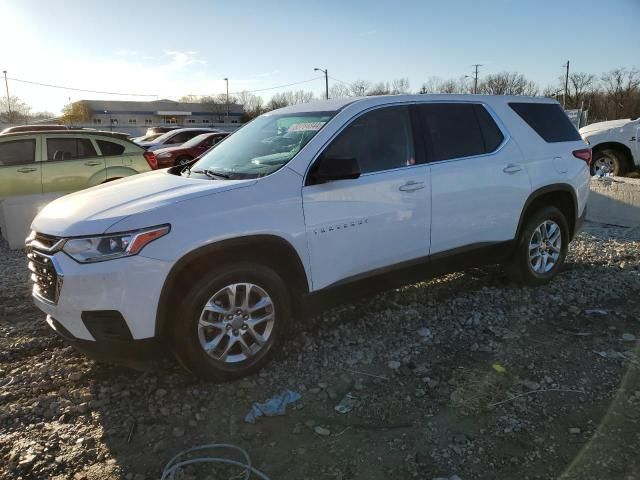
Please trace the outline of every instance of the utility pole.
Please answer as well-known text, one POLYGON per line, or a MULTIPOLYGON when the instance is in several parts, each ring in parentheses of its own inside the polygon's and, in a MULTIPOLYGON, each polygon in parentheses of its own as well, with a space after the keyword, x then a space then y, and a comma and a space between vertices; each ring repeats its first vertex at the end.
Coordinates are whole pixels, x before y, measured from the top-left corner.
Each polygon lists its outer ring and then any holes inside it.
POLYGON ((568 59, 565 65, 562 66, 566 68, 565 83, 564 93, 563 100, 563 108, 567 109, 566 108, 566 100, 568 93, 569 70, 570 65, 570 61, 568 59))
POLYGON ((320 71, 324 73, 325 77, 325 92, 326 98, 328 101, 329 97, 328 78, 328 69, 314 68, 314 71, 320 71))
POLYGON ((9 116, 9 120, 10 122, 12 118, 12 114, 10 100, 8 84, 7 77, 7 71, 3 70, 4 77, 5 81, 6 93, 7 101, 7 105, 9 116))
POLYGON ((473 93, 476 94, 477 94, 478 79, 478 70, 481 65, 482 67, 482 64, 475 64, 471 66, 473 66, 475 70, 474 73, 474 88, 473 93))
POLYGON ((229 87, 228 78, 224 78, 224 79, 226 82, 226 118, 225 123, 229 123, 229 87))

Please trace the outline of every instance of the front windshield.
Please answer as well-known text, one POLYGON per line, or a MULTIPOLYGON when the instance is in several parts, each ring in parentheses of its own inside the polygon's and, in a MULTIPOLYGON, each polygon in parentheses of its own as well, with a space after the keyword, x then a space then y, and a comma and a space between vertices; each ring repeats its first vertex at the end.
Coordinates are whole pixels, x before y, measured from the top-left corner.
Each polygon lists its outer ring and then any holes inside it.
POLYGON ((209 172, 231 178, 250 178, 261 177, 274 172, 291 160, 329 120, 336 112, 308 112, 310 113, 272 114, 260 116, 226 139, 207 154, 192 167, 191 172, 196 173, 209 172))
POLYGON ((209 137, 212 134, 206 133, 194 137, 181 145, 181 147, 188 148, 194 147, 196 146, 209 137))

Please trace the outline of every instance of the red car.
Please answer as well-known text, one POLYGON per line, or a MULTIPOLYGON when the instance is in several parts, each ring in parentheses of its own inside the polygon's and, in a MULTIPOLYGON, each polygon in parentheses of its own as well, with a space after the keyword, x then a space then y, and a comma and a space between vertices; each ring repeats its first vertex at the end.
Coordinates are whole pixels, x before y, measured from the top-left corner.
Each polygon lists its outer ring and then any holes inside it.
POLYGON ((199 135, 178 146, 159 149, 154 152, 157 160, 159 169, 184 164, 201 155, 216 144, 229 135, 229 132, 213 132, 199 135))

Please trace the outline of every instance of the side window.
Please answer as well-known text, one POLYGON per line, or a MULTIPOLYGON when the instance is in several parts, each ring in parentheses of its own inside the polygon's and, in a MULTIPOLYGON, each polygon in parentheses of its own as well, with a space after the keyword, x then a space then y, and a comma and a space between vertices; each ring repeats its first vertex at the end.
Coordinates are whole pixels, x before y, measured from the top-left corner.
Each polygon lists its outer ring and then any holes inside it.
POLYGON ((485 144, 473 104, 455 103, 420 104, 419 108, 423 122, 423 127, 427 130, 426 140, 431 143, 434 158, 431 160, 443 160, 485 154, 485 144))
POLYGON ((114 142, 103 140, 97 140, 97 143, 101 152, 103 156, 114 156, 121 155, 125 150, 125 146, 114 142))
POLYGON ((323 156, 338 157, 356 157, 362 173, 376 172, 403 167, 415 164, 415 157, 411 123, 408 108, 403 106, 377 109, 354 120, 324 151, 323 156))
POLYGON ((474 106, 477 117, 485 144, 485 152, 488 153, 495 151, 504 140, 504 136, 494 120, 484 106, 476 104, 474 106))
POLYGON ((190 131, 182 132, 178 133, 169 139, 166 143, 173 144, 181 144, 200 134, 205 132, 190 131))
POLYGON ((26 164, 35 162, 35 139, 25 139, 23 140, 18 140, 3 142, 0 143, 0 166, 8 166, 26 164))
POLYGON ((47 160, 52 160, 54 161, 79 159, 97 156, 95 149, 89 139, 83 138, 62 137, 58 138, 46 138, 47 150, 47 160))
POLYGON ((520 103, 509 103, 509 105, 520 117, 548 143, 552 143, 570 141, 577 141, 581 140, 580 135, 565 113, 560 105, 553 103, 533 103, 524 102, 520 103))

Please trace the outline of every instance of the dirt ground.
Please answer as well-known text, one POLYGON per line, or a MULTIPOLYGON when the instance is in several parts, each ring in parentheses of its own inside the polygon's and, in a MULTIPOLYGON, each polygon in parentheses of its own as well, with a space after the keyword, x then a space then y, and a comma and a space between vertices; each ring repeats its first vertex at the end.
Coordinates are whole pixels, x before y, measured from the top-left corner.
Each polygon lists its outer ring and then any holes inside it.
MULTIPOLYGON (((24 255, 0 247, 0 479, 157 479, 168 460, 179 451, 205 443, 230 443, 246 449, 254 465, 272 479, 640 479, 640 357, 637 338, 640 334, 640 230, 590 224, 572 244, 565 270, 549 285, 535 289, 516 286, 496 267, 468 270, 358 300, 309 319, 299 319, 283 354, 256 376, 223 385, 197 381, 167 360, 148 373, 88 361, 57 338, 31 300, 24 255), (301 400, 289 406, 286 414, 249 424, 243 421, 253 402, 261 402, 286 389, 300 393, 301 400), (334 408, 348 392, 353 399, 352 410, 341 415, 334 408)), ((238 469, 210 465, 187 467, 177 478, 206 479, 244 478, 238 469)))

